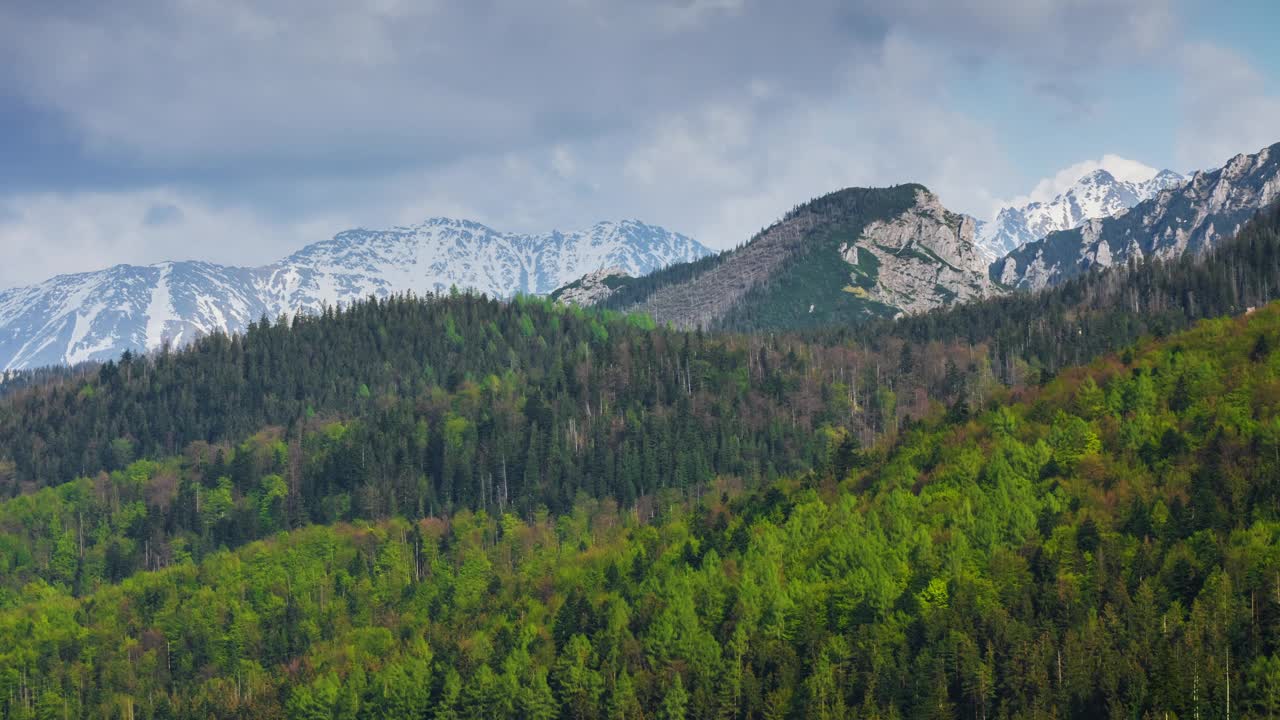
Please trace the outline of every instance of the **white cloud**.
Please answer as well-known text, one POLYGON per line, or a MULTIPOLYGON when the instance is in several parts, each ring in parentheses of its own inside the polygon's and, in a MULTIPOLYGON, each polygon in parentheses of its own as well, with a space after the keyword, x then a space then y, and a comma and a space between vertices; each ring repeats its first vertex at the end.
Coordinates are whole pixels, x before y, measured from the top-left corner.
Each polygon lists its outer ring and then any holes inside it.
POLYGON ((970 210, 990 205, 990 193, 972 179, 979 171, 988 179, 1010 175, 996 136, 967 117, 945 108, 944 55, 895 33, 875 52, 846 65, 836 93, 783 114, 766 112, 772 93, 746 92, 735 102, 710 100, 683 110, 657 113, 646 126, 529 150, 475 154, 453 162, 366 178, 312 180, 294 189, 315 210, 280 219, 268 218, 242 206, 220 206, 193 192, 163 188, 113 193, 44 194, 15 197, 7 203, 15 216, 0 222, 0 244, 14 250, 0 274, 0 286, 34 282, 56 272, 91 269, 119 262, 147 263, 169 258, 194 258, 238 264, 262 264, 351 226, 379 227, 415 224, 437 214, 471 218, 510 231, 582 228, 598 220, 634 217, 670 227, 717 247, 741 243, 798 203, 841 187, 921 182, 933 188, 951 208, 970 210))
POLYGON ((552 150, 552 167, 559 176, 564 179, 568 179, 575 175, 577 168, 577 164, 572 152, 565 145, 561 144, 556 146, 552 150))
POLYGON ((954 3, 811 0, 800 4, 736 0, 495 0, 484 2, 381 0, 375 5, 334 0, 195 0, 159 5, 123 0, 61 12, 45 4, 0 3, 0 90, 64 121, 73 133, 66 141, 126 170, 146 170, 152 188, 103 193, 21 194, 0 202, 0 242, 15 260, 0 270, 0 286, 116 262, 191 257, 248 264, 268 261, 352 225, 411 224, 437 214, 467 216, 511 231, 568 228, 611 217, 640 217, 720 246, 737 244, 797 203, 842 186, 924 182, 950 207, 982 215, 1013 176, 999 137, 954 107, 951 82, 958 68, 996 63, 1023 65, 1028 77, 1075 89, 1100 64, 1154 53, 1172 21, 1169 0, 958 0, 954 3))
POLYGON ((301 243, 330 235, 345 222, 338 217, 317 217, 301 222, 279 223, 268 221, 245 209, 216 207, 196 197, 166 188, 122 193, 44 193, 12 197, 4 201, 0 215, 0 247, 4 248, 5 261, 0 264, 0 288, 33 284, 55 274, 94 270, 120 263, 146 264, 163 260, 199 259, 230 264, 257 264, 279 259, 272 253, 283 243, 301 243))
POLYGON ((1142 182, 1150 179, 1156 175, 1159 170, 1141 162, 1129 159, 1113 154, 1104 154, 1101 159, 1081 161, 1059 171, 1053 175, 1039 180, 1029 193, 999 203, 999 207, 1020 206, 1033 202, 1045 202, 1051 200, 1067 190, 1080 179, 1098 170, 1105 170, 1121 181, 1142 182))
POLYGON ((386 183, 388 203, 400 196, 418 220, 441 209, 469 205, 472 216, 501 228, 525 231, 578 227, 604 218, 637 217, 689 234, 712 246, 728 247, 744 241, 798 203, 847 186, 922 182, 934 190, 950 207, 972 211, 990 206, 992 194, 973 178, 978 174, 995 181, 1012 175, 995 136, 974 121, 945 107, 945 83, 937 69, 945 62, 939 53, 896 34, 878 51, 848 66, 837 92, 822 102, 811 102, 786 114, 764 113, 760 105, 771 101, 767 93, 731 103, 713 101, 656 116, 648 129, 558 146, 551 154, 539 151, 473 158, 430 173, 404 175, 386 183), (574 174, 567 177, 562 168, 564 154, 574 159, 574 174), (579 176, 593 179, 589 185, 579 182, 579 176))
POLYGON ((687 219, 685 228, 707 243, 724 248, 742 242, 795 205, 822 194, 845 187, 920 182, 932 188, 950 208, 965 210, 987 207, 991 195, 975 177, 981 174, 985 181, 998 182, 1010 172, 996 138, 988 130, 962 114, 948 110, 942 72, 945 56, 902 35, 892 34, 880 50, 851 66, 839 93, 824 102, 811 103, 783 117, 764 122, 748 109, 713 108, 699 114, 678 116, 631 154, 627 167, 645 169, 630 176, 636 187, 633 195, 652 197, 660 207, 674 208, 687 219))
POLYGON ((705 22, 719 14, 733 15, 742 12, 745 0, 686 0, 682 3, 660 6, 661 16, 669 28, 677 31, 689 29, 705 22))
POLYGON ((869 7, 879 10, 886 19, 931 31, 939 36, 951 36, 950 41, 986 56, 995 51, 1002 51, 1016 56, 1025 64, 1052 68, 1059 72, 1085 69, 1090 60, 1128 60, 1162 50, 1168 43, 1177 25, 1176 4, 1173 0, 953 0, 944 3, 933 0, 897 0, 891 3, 867 2, 869 7))
POLYGON ((1181 55, 1182 80, 1179 95, 1184 118, 1177 135, 1177 158, 1185 167, 1196 169, 1218 167, 1238 153, 1252 153, 1280 140, 1280 99, 1268 85, 1267 79, 1241 55, 1231 50, 1207 43, 1189 46, 1181 55))
POLYGON ((345 0, 193 0, 161 4, 121 0, 60 10, 57 3, 0 3, 0 90, 60 116, 93 153, 122 162, 187 170, 214 165, 246 173, 339 171, 354 164, 392 165, 401 160, 436 162, 478 153, 520 150, 643 125, 654 114, 680 112, 705 101, 736 102, 762 87, 800 104, 829 97, 847 60, 876 54, 888 34, 909 33, 956 59, 1013 62, 1064 85, 1099 63, 1151 53, 1172 23, 1171 0, 958 0, 944 4, 922 0, 808 0, 802 3, 746 2, 742 0, 513 0, 350 3, 345 0))
POLYGON ((852 36, 834 20, 842 5, 834 0, 814 1, 806 12, 767 4, 754 6, 748 18, 742 0, 550 0, 533 4, 523 0, 351 3, 344 0, 199 0, 160 4, 123 0, 62 11, 43 5, 0 3, 0 89, 65 118, 92 153, 117 160, 169 168, 263 166, 278 173, 290 165, 322 165, 332 172, 360 162, 391 166, 399 159, 435 162, 477 153, 518 150, 636 125, 651 108, 668 108, 740 91, 746 78, 776 80, 796 93, 823 92, 831 79, 822 71, 851 49, 877 40, 852 36))

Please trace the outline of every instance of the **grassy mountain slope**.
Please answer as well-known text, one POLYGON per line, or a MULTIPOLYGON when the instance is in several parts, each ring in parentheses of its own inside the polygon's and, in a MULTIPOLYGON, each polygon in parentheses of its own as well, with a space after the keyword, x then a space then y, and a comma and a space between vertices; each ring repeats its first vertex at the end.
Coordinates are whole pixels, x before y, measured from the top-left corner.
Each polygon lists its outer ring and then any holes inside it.
POLYGON ((1243 318, 1205 321, 1188 332, 1094 363, 968 417, 961 413, 907 430, 890 453, 860 452, 836 429, 821 435, 828 450, 815 471, 742 496, 726 486, 682 502, 670 497, 652 525, 614 507, 585 500, 558 519, 463 512, 446 519, 313 528, 137 577, 79 600, 38 582, 24 589, 19 606, 0 613, 0 709, 6 717, 674 717, 1180 717, 1265 714, 1280 709, 1280 358, 1280 306, 1270 306, 1243 318))

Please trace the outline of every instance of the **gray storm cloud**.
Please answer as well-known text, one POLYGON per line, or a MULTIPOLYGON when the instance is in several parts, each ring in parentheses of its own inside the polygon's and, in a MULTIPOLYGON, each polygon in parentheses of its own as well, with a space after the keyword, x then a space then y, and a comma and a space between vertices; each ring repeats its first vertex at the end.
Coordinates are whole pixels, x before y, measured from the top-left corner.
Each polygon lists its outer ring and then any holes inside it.
POLYGON ((478 152, 516 149, 645 125, 650 118, 708 101, 727 102, 744 97, 762 83, 776 89, 777 105, 836 93, 846 68, 873 54, 894 27, 916 32, 974 61, 1002 52, 1061 73, 1063 64, 1147 47, 1143 39, 1168 23, 1168 3, 1150 0, 896 2, 704 0, 484 0, 460 2, 400 0, 359 3, 331 0, 129 2, 108 3, 6 3, 0 11, 0 56, 6 60, 0 77, 10 93, 64 116, 91 152, 123 162, 165 167, 227 165, 247 173, 379 169, 399 163, 445 162, 478 152))

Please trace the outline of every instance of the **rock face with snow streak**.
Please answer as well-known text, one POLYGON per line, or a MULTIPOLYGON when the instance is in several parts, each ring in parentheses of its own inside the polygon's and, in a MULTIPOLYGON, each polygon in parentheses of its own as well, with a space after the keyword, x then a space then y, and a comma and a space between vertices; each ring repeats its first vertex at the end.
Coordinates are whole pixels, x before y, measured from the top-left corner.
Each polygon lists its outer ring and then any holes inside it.
POLYGON ((1080 178, 1069 188, 1049 201, 1033 202, 1020 206, 1002 208, 993 221, 980 224, 976 243, 992 262, 1026 244, 1040 239, 1051 233, 1080 227, 1088 220, 1110 217, 1124 212, 1141 202, 1153 198, 1162 190, 1179 185, 1187 179, 1171 170, 1161 170, 1144 181, 1121 180, 1106 169, 1098 169, 1080 178))
POLYGON ((1196 173, 1183 184, 1160 191, 1157 195, 1116 216, 1087 222, 1078 228, 1052 233, 1012 252, 991 265, 991 277, 1006 285, 1035 290, 1064 281, 1087 271, 1145 258, 1171 259, 1186 253, 1198 253, 1231 236, 1257 211, 1280 199, 1280 142, 1252 155, 1238 155, 1216 170, 1196 173))
POLYGON ((369 297, 408 292, 419 294, 447 292, 452 286, 506 298, 518 293, 544 295, 584 274, 612 266, 635 276, 711 254, 709 249, 685 236, 636 221, 603 222, 581 232, 526 235, 503 233, 474 222, 439 218, 418 225, 381 231, 351 230, 306 248, 274 264, 257 268, 228 267, 202 262, 169 262, 148 266, 120 265, 100 271, 55 277, 37 285, 0 291, 0 370, 111 359, 125 351, 144 352, 168 343, 178 346, 200 335, 216 331, 240 331, 257 318, 308 312, 369 297))

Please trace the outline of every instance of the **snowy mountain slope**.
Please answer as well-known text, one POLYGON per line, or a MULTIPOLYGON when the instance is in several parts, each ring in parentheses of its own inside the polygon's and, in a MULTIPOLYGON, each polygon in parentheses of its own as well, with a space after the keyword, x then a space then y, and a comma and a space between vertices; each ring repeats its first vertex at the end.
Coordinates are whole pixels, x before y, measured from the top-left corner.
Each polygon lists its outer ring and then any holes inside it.
POLYGON ((1237 155, 1219 169, 1196 173, 1184 183, 1165 190, 1120 215, 1088 221, 1078 228, 1055 232, 1015 250, 991 265, 991 276, 1003 284, 1034 290, 1057 284, 1089 270, 1121 264, 1131 259, 1156 258, 1167 259, 1202 251, 1223 238, 1232 236, 1253 214, 1280 199, 1280 142, 1251 155, 1237 155))
POLYGON ((504 234, 471 221, 437 218, 416 226, 382 231, 351 230, 306 248, 265 269, 263 288, 271 305, 289 311, 318 310, 323 304, 394 292, 444 292, 454 285, 504 297, 517 293, 543 295, 590 272, 615 265, 636 276, 667 266, 709 255, 711 251, 690 238, 635 221, 599 223, 586 231, 532 235, 504 234))
POLYGON ((101 271, 56 277, 39 285, 0 292, 0 367, 27 368, 53 364, 69 364, 115 357, 127 349, 138 351, 159 347, 164 340, 178 344, 216 329, 239 329, 268 310, 255 291, 255 271, 197 262, 184 262, 142 266, 120 265, 101 271))
POLYGON ((349 303, 371 295, 383 296, 398 292, 439 293, 456 286, 506 298, 516 293, 545 294, 589 272, 616 266, 635 276, 711 254, 709 249, 685 236, 636 221, 602 222, 585 231, 531 235, 503 233, 474 222, 439 218, 414 226, 381 231, 351 230, 307 247, 274 264, 258 268, 227 267, 203 262, 169 262, 148 266, 120 265, 100 271, 55 277, 37 285, 0 291, 0 370, 115 358, 126 350, 138 352, 155 349, 166 341, 176 346, 214 330, 237 331, 263 316, 319 311, 323 306, 349 303))
POLYGON ((1081 177, 1066 190, 1050 200, 1002 208, 993 221, 979 224, 977 240, 979 246, 991 261, 1001 258, 1021 246, 1044 237, 1050 233, 1077 228, 1089 220, 1117 215, 1154 196, 1162 190, 1186 182, 1184 177, 1170 170, 1154 171, 1145 179, 1120 179, 1107 169, 1099 168, 1081 177))

